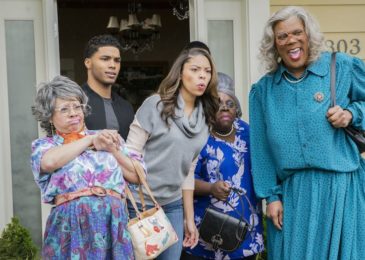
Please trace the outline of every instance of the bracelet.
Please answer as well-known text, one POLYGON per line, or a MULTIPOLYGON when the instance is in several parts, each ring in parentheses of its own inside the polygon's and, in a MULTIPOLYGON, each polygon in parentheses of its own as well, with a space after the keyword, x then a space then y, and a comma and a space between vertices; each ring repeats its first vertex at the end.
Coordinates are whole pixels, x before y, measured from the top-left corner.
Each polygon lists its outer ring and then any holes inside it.
POLYGON ((121 151, 122 154, 128 157, 129 157, 129 149, 124 145, 123 144, 123 149, 121 151))

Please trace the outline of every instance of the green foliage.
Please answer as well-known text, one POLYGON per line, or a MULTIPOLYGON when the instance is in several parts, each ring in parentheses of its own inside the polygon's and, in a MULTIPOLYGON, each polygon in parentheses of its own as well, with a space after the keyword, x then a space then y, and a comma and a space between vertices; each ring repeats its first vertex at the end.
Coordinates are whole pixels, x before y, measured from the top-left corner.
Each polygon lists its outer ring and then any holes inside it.
POLYGON ((257 255, 256 260, 266 260, 267 258, 267 230, 266 215, 263 215, 263 235, 265 247, 265 250, 259 254, 257 255))
POLYGON ((18 218, 14 217, 12 220, 3 231, 0 237, 0 260, 11 260, 9 259, 16 260, 31 260, 36 259, 37 252, 38 250, 31 238, 29 231, 21 225, 18 218))

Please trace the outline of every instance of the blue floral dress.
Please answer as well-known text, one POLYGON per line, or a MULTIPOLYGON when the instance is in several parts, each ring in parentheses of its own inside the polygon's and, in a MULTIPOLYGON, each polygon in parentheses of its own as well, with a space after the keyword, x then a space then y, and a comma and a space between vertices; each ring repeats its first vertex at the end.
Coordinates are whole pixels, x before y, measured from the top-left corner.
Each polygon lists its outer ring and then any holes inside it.
MULTIPOLYGON (((198 161, 195 171, 195 178, 207 182, 214 183, 219 180, 223 180, 229 183, 233 187, 243 189, 246 193, 249 202, 243 197, 244 206, 240 202, 238 194, 231 192, 228 198, 229 203, 239 212, 242 212, 242 206, 244 209, 244 218, 250 222, 254 229, 247 235, 246 239, 239 248, 232 252, 227 252, 220 250, 214 250, 211 245, 200 239, 198 245, 193 249, 186 249, 186 253, 202 257, 206 259, 241 259, 258 253, 264 250, 264 246, 262 230, 261 208, 256 199, 253 188, 250 163, 249 142, 249 127, 247 123, 238 118, 233 122, 236 129, 235 139, 233 143, 230 143, 210 135, 207 143, 201 152, 198 161)), ((199 228, 206 209, 210 203, 216 202, 215 198, 211 196, 196 196, 194 202, 195 222, 198 228, 199 228)), ((214 204, 218 208, 232 216, 238 217, 234 210, 228 205, 220 201, 214 204)))
MULTIPOLYGON (((47 221, 42 252, 42 259, 134 259, 130 235, 126 229, 128 218, 123 200, 110 196, 101 197, 89 196, 73 200, 52 208, 47 221)), ((31 164, 36 183, 40 188, 43 202, 53 204, 54 199, 57 195, 75 191, 91 186, 101 186, 124 195, 125 182, 121 168, 115 159, 110 153, 102 151, 87 150, 61 168, 52 173, 40 173, 40 165, 42 157, 50 148, 62 145, 63 139, 60 135, 37 139, 32 144, 31 164)), ((86 134, 95 134, 96 131, 87 131, 86 134)))

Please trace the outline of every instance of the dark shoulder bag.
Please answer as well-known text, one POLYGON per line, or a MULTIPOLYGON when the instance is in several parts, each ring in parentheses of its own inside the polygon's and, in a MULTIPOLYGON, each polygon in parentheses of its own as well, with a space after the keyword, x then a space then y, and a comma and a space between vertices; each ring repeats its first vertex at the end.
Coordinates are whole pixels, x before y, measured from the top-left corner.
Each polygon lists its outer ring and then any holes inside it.
MULTIPOLYGON (((364 132, 360 130, 353 127, 353 126, 350 125, 345 128, 343 128, 345 131, 351 138, 356 144, 360 152, 361 153, 365 152, 365 137, 364 132)), ((332 107, 336 105, 336 85, 335 87, 336 81, 336 52, 333 52, 331 56, 331 107, 332 107)))
POLYGON ((242 198, 242 194, 247 199, 244 191, 233 188, 232 187, 231 192, 236 192, 239 196, 242 206, 242 214, 239 213, 230 203, 226 201, 226 203, 240 216, 237 218, 233 217, 223 212, 218 208, 211 204, 207 207, 199 229, 200 237, 206 242, 212 245, 214 250, 220 249, 226 251, 233 251, 237 249, 245 239, 247 234, 252 228, 248 222, 244 217, 243 213, 244 206, 242 198))

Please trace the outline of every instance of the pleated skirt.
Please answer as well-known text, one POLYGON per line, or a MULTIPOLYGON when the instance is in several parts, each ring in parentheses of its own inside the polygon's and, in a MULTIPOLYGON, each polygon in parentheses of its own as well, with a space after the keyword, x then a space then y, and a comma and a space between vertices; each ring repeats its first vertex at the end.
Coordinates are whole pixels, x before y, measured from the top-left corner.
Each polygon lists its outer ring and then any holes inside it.
POLYGON ((270 220, 268 220, 268 257, 273 260, 320 259, 326 259, 357 260, 365 258, 365 164, 363 160, 358 170, 348 173, 343 173, 313 170, 300 171, 287 178, 283 183, 283 224, 282 231, 276 229, 270 220))

